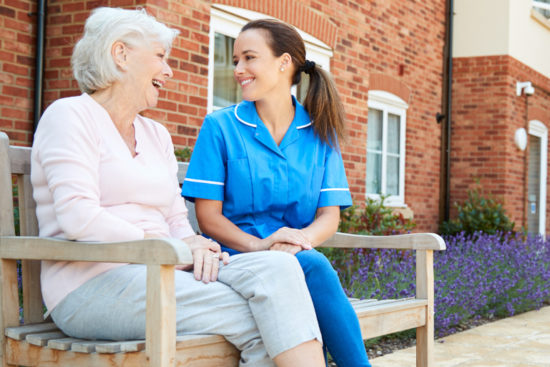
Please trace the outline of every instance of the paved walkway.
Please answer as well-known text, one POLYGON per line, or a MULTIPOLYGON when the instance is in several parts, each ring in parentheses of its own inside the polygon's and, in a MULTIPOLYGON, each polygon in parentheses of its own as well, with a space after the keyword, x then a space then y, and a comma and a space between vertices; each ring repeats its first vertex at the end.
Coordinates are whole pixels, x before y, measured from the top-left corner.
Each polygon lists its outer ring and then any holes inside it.
MULTIPOLYGON (((497 321, 445 337, 435 341, 435 367, 484 367, 488 366, 509 367, 550 367, 550 305, 537 311, 533 311, 497 321)), ((415 349, 413 347, 380 357, 371 360, 373 367, 415 367, 415 349)))

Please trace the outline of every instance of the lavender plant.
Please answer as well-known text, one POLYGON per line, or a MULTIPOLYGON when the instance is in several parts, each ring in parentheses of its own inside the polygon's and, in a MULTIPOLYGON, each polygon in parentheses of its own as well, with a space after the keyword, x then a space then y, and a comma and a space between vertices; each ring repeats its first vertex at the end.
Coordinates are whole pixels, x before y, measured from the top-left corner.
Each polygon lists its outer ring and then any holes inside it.
MULTIPOLYGON (((508 234, 497 233, 490 235, 479 232, 472 235, 461 234, 446 237, 447 250, 435 253, 434 259, 435 283, 435 322, 436 334, 440 336, 454 332, 456 326, 472 318, 485 317, 503 317, 539 308, 550 299, 550 241, 539 236, 522 237, 518 234, 508 234)), ((395 298, 412 297, 415 293, 415 270, 414 253, 410 251, 389 250, 371 251, 358 248, 345 265, 338 268, 340 277, 348 296, 360 298, 395 298)))

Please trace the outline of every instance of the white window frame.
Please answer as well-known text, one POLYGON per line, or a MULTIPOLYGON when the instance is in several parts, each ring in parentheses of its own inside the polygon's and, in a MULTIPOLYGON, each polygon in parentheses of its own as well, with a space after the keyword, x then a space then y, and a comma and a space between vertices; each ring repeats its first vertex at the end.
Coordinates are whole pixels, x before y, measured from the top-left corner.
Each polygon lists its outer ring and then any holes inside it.
POLYGON ((548 28, 550 28, 550 16, 547 14, 550 10, 550 3, 534 0, 532 1, 531 16, 538 21, 543 25, 548 28))
MULTIPOLYGON (((408 104, 403 100, 395 95, 385 91, 377 90, 372 90, 368 92, 368 108, 382 111, 382 159, 381 168, 382 172, 381 183, 381 191, 384 196, 386 188, 387 140, 387 130, 388 112, 400 116, 400 147, 399 182, 399 195, 392 195, 386 198, 385 204, 394 207, 406 207, 405 200, 405 163, 406 153, 405 149, 406 145, 406 112, 408 108, 408 104)), ((380 200, 380 194, 366 193, 366 197, 371 198, 376 200, 380 200)), ((367 143, 367 153, 369 148, 367 143)))
POLYGON ((541 139, 540 165, 539 200, 537 204, 539 208, 539 233, 543 236, 545 236, 546 216, 546 201, 547 165, 548 129, 543 122, 536 120, 531 120, 529 123, 529 129, 528 133, 541 139))
MULTIPOLYGON (((208 89, 207 112, 210 113, 217 108, 213 105, 214 79, 214 55, 215 33, 219 33, 233 38, 237 37, 241 29, 248 21, 257 19, 268 18, 274 18, 267 15, 244 9, 225 5, 213 4, 211 10, 211 17, 209 37, 209 42, 208 89)), ((326 44, 314 37, 298 29, 297 30, 304 40, 306 48, 306 58, 318 64, 325 70, 330 72, 330 61, 333 55, 332 49, 326 44)), ((292 86, 292 93, 296 94, 296 87, 292 86)))
POLYGON ((541 1, 533 0, 532 3, 532 7, 534 8, 546 10, 550 10, 550 3, 541 1))

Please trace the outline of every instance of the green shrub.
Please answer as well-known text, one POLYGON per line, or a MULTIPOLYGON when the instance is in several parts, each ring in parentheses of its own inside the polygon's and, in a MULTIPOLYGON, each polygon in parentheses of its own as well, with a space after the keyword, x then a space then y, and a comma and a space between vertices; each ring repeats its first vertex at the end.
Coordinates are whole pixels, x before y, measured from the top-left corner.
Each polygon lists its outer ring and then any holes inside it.
POLYGON ((373 235, 388 235, 408 232, 415 227, 415 223, 410 219, 405 218, 401 213, 394 213, 392 209, 386 206, 384 203, 388 196, 382 196, 380 200, 366 198, 364 209, 354 205, 348 208, 341 213, 341 221, 339 227, 339 232, 373 235))
MULTIPOLYGON (((18 235, 20 234, 20 222, 19 209, 17 205, 14 205, 13 213, 14 217, 15 234, 18 235)), ((14 199, 14 203, 16 203, 18 199, 18 188, 16 185, 12 185, 12 196, 14 199)))
POLYGON ((176 157, 179 162, 189 162, 192 152, 192 151, 189 147, 185 147, 182 149, 176 149, 175 148, 174 153, 176 157))
POLYGON ((510 220, 501 204, 491 198, 486 198, 482 196, 477 189, 468 191, 468 198, 463 205, 454 204, 458 211, 458 215, 456 219, 445 221, 440 225, 440 233, 444 235, 454 235, 463 232, 466 234, 473 234, 476 232, 482 232, 487 234, 504 233, 514 230, 515 223, 510 220))

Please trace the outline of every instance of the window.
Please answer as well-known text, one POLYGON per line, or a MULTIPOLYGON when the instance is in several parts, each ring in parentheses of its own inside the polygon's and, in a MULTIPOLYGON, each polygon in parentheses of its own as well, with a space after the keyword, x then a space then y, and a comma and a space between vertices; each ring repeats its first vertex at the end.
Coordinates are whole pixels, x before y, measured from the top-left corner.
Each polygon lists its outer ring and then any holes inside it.
POLYGON ((392 206, 405 206, 404 199, 405 138, 406 126, 406 110, 408 106, 402 99, 390 93, 382 91, 369 91, 367 141, 366 196, 373 198, 379 198, 381 194, 388 196, 386 203, 392 206))
POLYGON ((532 5, 535 10, 536 11, 541 14, 547 19, 550 19, 550 0, 533 0, 533 4, 532 5))
MULTIPOLYGON (((268 18, 266 15, 243 9, 217 4, 212 6, 211 16, 208 93, 208 112, 229 106, 239 102, 241 98, 240 88, 233 78, 233 67, 232 58, 234 42, 242 26, 252 19, 268 18)), ((298 30, 305 42, 307 58, 322 66, 324 70, 329 70, 332 51, 327 45, 302 31, 298 30)), ((303 75, 301 84, 292 88, 292 92, 302 102, 307 90, 308 79, 303 75)))

